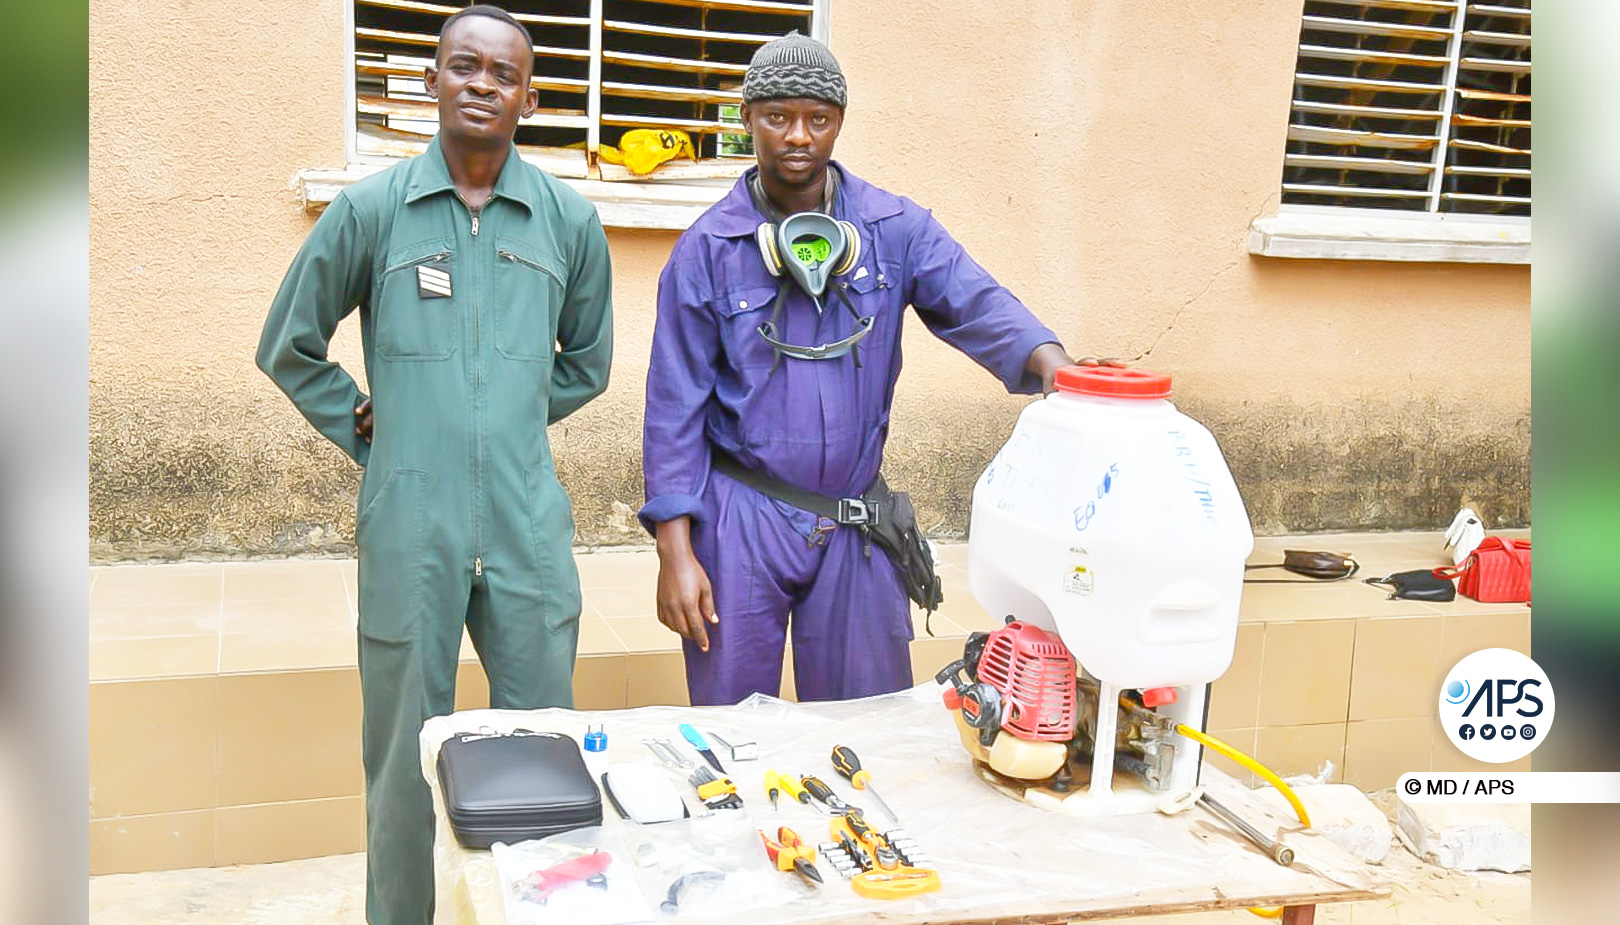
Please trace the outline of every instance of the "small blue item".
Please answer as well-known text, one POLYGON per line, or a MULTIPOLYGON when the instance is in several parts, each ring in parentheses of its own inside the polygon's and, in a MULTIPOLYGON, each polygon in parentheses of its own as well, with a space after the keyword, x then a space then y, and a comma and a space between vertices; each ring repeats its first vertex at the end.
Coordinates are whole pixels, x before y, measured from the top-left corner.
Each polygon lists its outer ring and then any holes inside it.
POLYGON ((679 729, 683 736, 715 770, 723 774, 727 773, 724 768, 702 734, 689 724, 681 724, 679 729))
POLYGON ((607 738, 602 726, 598 726, 595 731, 591 731, 589 726, 584 739, 584 751, 589 752, 605 752, 607 748, 607 738))
POLYGON ((684 738, 697 749, 701 751, 711 749, 705 738, 705 737, 690 724, 683 724, 678 728, 684 738))

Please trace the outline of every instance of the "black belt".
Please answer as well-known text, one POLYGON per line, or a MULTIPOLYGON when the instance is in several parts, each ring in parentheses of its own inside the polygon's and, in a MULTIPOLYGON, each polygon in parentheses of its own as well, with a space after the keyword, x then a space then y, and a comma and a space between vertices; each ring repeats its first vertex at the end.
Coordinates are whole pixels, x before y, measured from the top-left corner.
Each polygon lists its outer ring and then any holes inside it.
MULTIPOLYGON (((813 514, 831 519, 842 525, 859 526, 877 524, 879 506, 860 497, 837 498, 802 489, 745 466, 730 455, 712 450, 712 468, 755 490, 813 514)), ((882 483, 880 475, 874 482, 874 486, 882 483)))

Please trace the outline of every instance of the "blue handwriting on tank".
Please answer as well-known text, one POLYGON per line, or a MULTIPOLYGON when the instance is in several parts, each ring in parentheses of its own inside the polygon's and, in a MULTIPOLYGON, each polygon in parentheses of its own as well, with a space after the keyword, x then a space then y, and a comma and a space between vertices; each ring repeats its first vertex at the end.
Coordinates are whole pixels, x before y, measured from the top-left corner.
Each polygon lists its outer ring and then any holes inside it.
POLYGON ((1203 478, 1193 449, 1187 442, 1185 433, 1178 431, 1169 431, 1175 456, 1182 470, 1182 479, 1193 487, 1193 495, 1199 506, 1205 520, 1210 523, 1217 523, 1214 499, 1209 482, 1203 478))
POLYGON ((1080 533, 1086 530, 1097 511, 1097 503, 1110 493, 1115 480, 1119 474, 1119 466, 1117 462, 1109 466, 1095 489, 1095 498, 1074 509, 1073 513, 1075 530, 1080 533))

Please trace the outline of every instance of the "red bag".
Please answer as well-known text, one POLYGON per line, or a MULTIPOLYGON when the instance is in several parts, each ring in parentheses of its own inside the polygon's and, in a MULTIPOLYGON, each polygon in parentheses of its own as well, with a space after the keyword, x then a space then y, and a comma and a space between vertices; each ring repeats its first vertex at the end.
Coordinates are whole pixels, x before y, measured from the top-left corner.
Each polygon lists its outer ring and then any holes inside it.
POLYGON ((1531 542, 1527 539, 1509 539, 1488 535, 1459 566, 1433 569, 1434 576, 1448 579, 1457 577, 1459 592, 1479 602, 1502 603, 1528 603, 1531 599, 1531 542))

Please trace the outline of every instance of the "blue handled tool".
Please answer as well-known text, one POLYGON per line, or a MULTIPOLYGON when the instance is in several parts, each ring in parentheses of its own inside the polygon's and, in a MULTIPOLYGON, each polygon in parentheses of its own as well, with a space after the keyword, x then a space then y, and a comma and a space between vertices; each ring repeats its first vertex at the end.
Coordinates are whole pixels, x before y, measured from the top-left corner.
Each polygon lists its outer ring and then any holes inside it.
POLYGON ((683 736, 714 769, 724 774, 725 770, 703 735, 690 724, 681 724, 679 729, 683 736))

